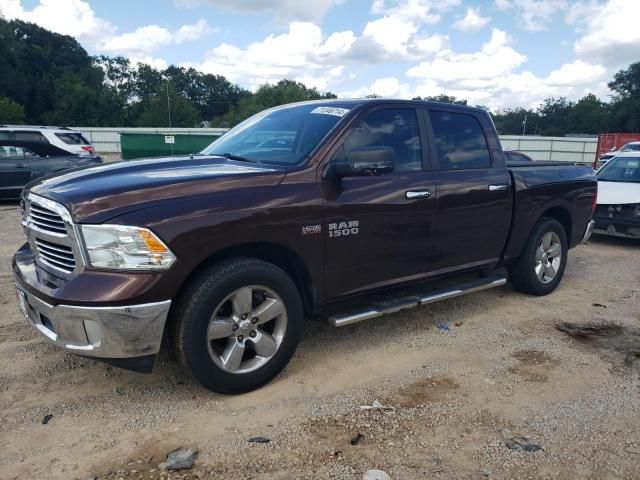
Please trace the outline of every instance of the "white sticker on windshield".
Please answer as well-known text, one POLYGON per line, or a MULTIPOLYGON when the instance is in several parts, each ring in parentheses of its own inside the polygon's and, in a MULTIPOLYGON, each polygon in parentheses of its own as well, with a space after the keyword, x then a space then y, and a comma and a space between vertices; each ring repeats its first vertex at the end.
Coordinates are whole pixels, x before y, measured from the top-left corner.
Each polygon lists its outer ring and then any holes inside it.
POLYGON ((344 108, 330 107, 318 107, 313 110, 309 113, 316 114, 322 114, 333 115, 339 117, 343 117, 350 110, 344 108))

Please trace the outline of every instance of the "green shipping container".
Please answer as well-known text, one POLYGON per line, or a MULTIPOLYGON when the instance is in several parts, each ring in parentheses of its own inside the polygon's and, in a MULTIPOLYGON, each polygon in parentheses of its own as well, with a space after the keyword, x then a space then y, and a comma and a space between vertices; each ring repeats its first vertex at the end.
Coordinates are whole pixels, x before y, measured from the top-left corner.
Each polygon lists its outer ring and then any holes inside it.
POLYGON ((168 135, 162 134, 134 133, 120 133, 122 158, 126 160, 149 157, 156 157, 178 155, 182 155, 199 152, 215 140, 219 136, 208 134, 172 134, 168 135))

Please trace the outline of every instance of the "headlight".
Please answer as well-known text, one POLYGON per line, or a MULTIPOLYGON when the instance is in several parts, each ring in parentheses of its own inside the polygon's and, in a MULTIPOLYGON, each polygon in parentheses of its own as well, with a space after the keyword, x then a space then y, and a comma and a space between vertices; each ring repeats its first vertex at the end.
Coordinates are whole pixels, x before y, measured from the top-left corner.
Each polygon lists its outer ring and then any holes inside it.
POLYGON ((169 268, 175 260, 175 256, 161 240, 149 229, 129 226, 109 225, 81 225, 88 261, 92 267, 110 269, 160 270, 169 268))

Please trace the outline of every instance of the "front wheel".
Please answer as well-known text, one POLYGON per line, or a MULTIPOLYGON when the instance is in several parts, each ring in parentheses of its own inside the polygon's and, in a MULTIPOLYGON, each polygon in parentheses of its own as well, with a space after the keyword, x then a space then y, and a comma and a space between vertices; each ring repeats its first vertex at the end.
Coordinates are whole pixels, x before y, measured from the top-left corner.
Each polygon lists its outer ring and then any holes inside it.
POLYGON ((255 259, 237 259, 214 266, 195 279, 179 299, 174 313, 176 317, 174 339, 176 350, 182 362, 205 387, 216 392, 230 394, 247 392, 266 384, 284 368, 292 356, 301 337, 304 321, 302 303, 296 286, 285 272, 274 265, 255 259))
POLYGON ((519 258, 509 268, 509 274, 511 283, 515 289, 525 293, 542 296, 551 293, 559 284, 563 276, 567 262, 568 244, 564 228, 557 220, 549 218, 542 218, 534 227, 532 233, 519 258))

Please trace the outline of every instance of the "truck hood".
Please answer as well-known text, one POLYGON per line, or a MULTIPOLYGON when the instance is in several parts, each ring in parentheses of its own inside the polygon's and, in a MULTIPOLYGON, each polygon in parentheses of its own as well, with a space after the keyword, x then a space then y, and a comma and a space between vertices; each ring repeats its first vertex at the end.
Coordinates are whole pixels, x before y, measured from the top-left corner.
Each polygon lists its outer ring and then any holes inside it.
POLYGON ((50 177, 44 177, 28 185, 24 190, 62 203, 70 212, 76 222, 100 223, 121 214, 171 201, 185 200, 234 188, 269 188, 279 184, 286 172, 284 168, 234 161, 218 156, 187 156, 182 157, 159 158, 120 162, 70 171, 50 177))
POLYGON ((640 203, 640 183, 626 182, 598 181, 598 196, 597 203, 600 205, 623 204, 631 204, 640 203))

